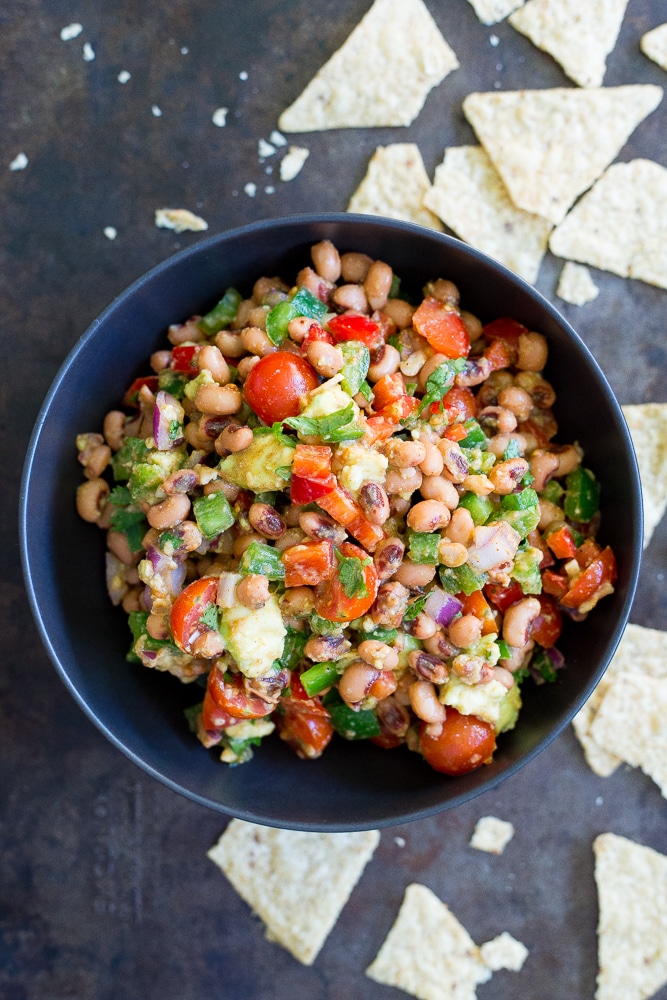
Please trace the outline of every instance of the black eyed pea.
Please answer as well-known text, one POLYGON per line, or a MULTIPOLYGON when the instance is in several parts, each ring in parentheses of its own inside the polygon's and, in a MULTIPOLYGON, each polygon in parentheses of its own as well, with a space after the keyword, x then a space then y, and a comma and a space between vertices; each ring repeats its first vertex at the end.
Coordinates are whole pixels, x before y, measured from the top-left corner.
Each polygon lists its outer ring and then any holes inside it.
POLYGON ((378 678, 381 671, 363 660, 359 659, 350 664, 340 678, 338 689, 340 696, 348 706, 354 707, 363 701, 378 678))
POLYGON ((237 386, 233 385, 220 386, 216 384, 207 384, 199 386, 195 398, 195 403, 198 409, 203 413, 219 415, 230 415, 239 411, 242 405, 242 395, 237 386))
POLYGON ((380 526, 386 522, 390 514, 390 506, 387 494, 383 487, 379 484, 373 481, 366 481, 361 485, 358 496, 358 502, 367 518, 373 525, 380 526))
POLYGON ((160 503, 150 507, 146 514, 148 522, 156 530, 161 531, 175 526, 186 519, 190 511, 191 503, 186 494, 175 494, 160 503))
POLYGON ((542 491, 555 473, 559 466, 559 457, 552 452, 537 448, 530 454, 530 471, 534 478, 532 485, 533 489, 538 493, 542 491))
POLYGON ((246 351, 242 341, 240 332, 234 332, 226 330, 222 330, 216 334, 214 340, 215 344, 224 356, 233 358, 240 357, 246 353, 246 351))
POLYGON ((481 638, 482 630, 482 623, 480 619, 471 614, 467 614, 455 619, 450 625, 448 629, 448 635, 451 642, 459 648, 468 648, 481 638))
POLYGON ((461 310, 460 317, 469 335, 471 343, 473 343, 482 336, 483 328, 482 322, 473 314, 465 310, 461 310))
POLYGON ((330 240, 324 240, 312 246, 311 251, 311 258, 316 271, 323 278, 327 281, 333 284, 338 281, 341 275, 341 259, 338 250, 330 240))
POLYGON ((467 477, 469 473, 469 468, 468 461, 458 444, 443 438, 437 446, 443 458, 443 471, 442 475, 447 479, 454 483, 462 483, 467 477))
POLYGON ((558 466, 554 474, 558 478, 566 475, 573 471, 581 464, 582 454, 576 445, 567 445, 554 448, 554 452, 558 460, 558 466))
POLYGON ((229 367, 218 347, 208 344, 201 348, 197 360, 199 369, 209 371, 215 382, 220 385, 225 385, 229 383, 230 379, 230 372, 229 367))
POLYGON ((212 659, 221 655, 224 650, 224 643, 222 637, 217 631, 211 630, 207 630, 200 635, 193 641, 191 649, 193 654, 197 657, 205 659, 212 659))
POLYGON ((350 283, 363 283, 373 262, 372 258, 365 254, 357 252, 348 252, 341 255, 341 274, 344 281, 350 283))
POLYGON ((107 547, 121 562, 127 566, 132 566, 138 563, 141 554, 132 552, 130 548, 127 536, 124 532, 110 530, 107 534, 107 547))
POLYGON ((364 661, 379 670, 388 670, 398 667, 399 659, 397 651, 385 643, 377 640, 365 640, 358 646, 358 654, 364 661))
POLYGON ((392 345, 388 344, 384 344, 371 354, 371 362, 368 371, 367 377, 369 382, 373 384, 386 375, 394 374, 398 371, 400 362, 400 352, 392 345))
POLYGON ((254 354, 240 359, 236 367, 239 375, 240 382, 245 382, 253 367, 259 362, 260 358, 254 354))
POLYGON ((241 604, 250 609, 257 610, 265 605, 270 596, 268 578, 262 574, 250 574, 240 581, 236 587, 236 595, 241 604))
POLYGON ((124 444, 126 433, 126 416, 122 411, 114 410, 106 414, 103 423, 103 434, 107 443, 113 451, 118 451, 124 444))
POLYGON ((76 508, 79 515, 82 519, 93 524, 99 520, 111 489, 107 482, 100 478, 88 480, 78 486, 76 494, 76 508))
POLYGON ((421 487, 423 478, 421 473, 417 467, 399 469, 390 469, 386 477, 384 486, 388 495, 397 494, 404 497, 410 496, 421 487))
POLYGON ((394 575, 393 579, 411 591, 423 588, 435 578, 436 567, 432 565, 413 563, 409 558, 404 560, 394 575))
POLYGON ((424 458, 419 464, 419 468, 425 477, 438 477, 442 472, 444 464, 443 458, 437 447, 431 442, 424 441, 425 454, 424 458))
POLYGON ((448 541, 461 544, 465 547, 472 542, 473 534, 475 525, 471 514, 465 507, 459 507, 453 511, 450 522, 444 532, 444 536, 448 541))
POLYGON ((248 514, 248 519, 252 527, 264 537, 272 539, 279 539, 286 531, 286 527, 285 522, 276 509, 267 503, 257 502, 251 505, 248 514))
POLYGON ((541 613, 541 604, 535 597, 527 597, 510 606, 505 612, 503 623, 503 637, 510 647, 523 647, 529 639, 529 630, 532 623, 541 613))
POLYGON ((408 328, 411 324, 413 315, 415 311, 415 307, 403 300, 399 299, 389 299, 381 311, 401 330, 408 328))
POLYGON ((544 336, 536 332, 521 333, 518 339, 518 351, 516 365, 517 369, 536 372, 541 372, 547 363, 548 353, 548 345, 544 336))
POLYGON ((410 703, 413 711, 418 718, 427 723, 435 723, 442 722, 446 716, 446 707, 439 702, 434 684, 425 680, 418 680, 409 685, 409 693, 410 703))
POLYGON ((234 423, 230 423, 221 432, 215 440, 215 449, 219 454, 223 454, 227 452, 237 453, 249 447, 253 441, 253 433, 251 428, 245 425, 241 425, 234 423))
POLYGON ((377 547, 374 554, 374 565, 380 581, 386 581, 397 571, 401 564, 405 550, 405 546, 402 540, 397 537, 388 537, 380 542, 377 547))
POLYGON ((467 561, 468 553, 466 546, 459 542, 451 541, 444 537, 439 544, 438 549, 438 557, 440 562, 444 565, 451 568, 455 568, 462 565, 467 561))
POLYGON ((452 482, 440 475, 434 476, 427 476, 425 475, 421 483, 420 491, 424 499, 439 501, 443 503, 451 510, 457 508, 459 501, 459 494, 452 482))
POLYGON ((173 355, 170 350, 159 350, 150 355, 149 363, 152 370, 157 373, 170 367, 172 361, 173 355))
POLYGON ((336 346, 323 341, 314 341, 308 345, 306 353, 308 360, 319 374, 326 378, 330 378, 337 374, 344 366, 344 357, 340 348, 336 346))
POLYGON ((257 324, 245 327, 241 334, 241 341, 246 351, 251 354, 259 357, 263 357, 277 351, 277 347, 270 341, 266 333, 257 324))
POLYGON ((393 279, 393 270, 389 265, 382 261, 376 259, 370 267, 363 284, 364 290, 371 310, 382 310, 387 302, 393 279))
POLYGON ((526 420, 530 414, 533 408, 533 402, 532 398, 528 392, 517 385, 513 385, 501 391, 498 396, 498 401, 499 405, 511 411, 516 416, 519 421, 526 420))
POLYGON ((407 525, 416 532, 427 533, 433 532, 445 527, 449 523, 451 516, 449 508, 442 502, 435 500, 425 500, 413 505, 407 516, 407 525))
POLYGON ((400 439, 392 438, 386 444, 383 449, 384 454, 393 468, 403 470, 413 468, 420 465, 424 460, 426 456, 426 448, 425 444, 418 440, 412 440, 404 441, 400 439))
POLYGON ((447 279, 440 278, 428 283, 425 290, 427 294, 449 305, 458 306, 460 299, 460 293, 458 288, 455 283, 447 279))
POLYGON ((362 285, 354 284, 346 284, 336 287, 332 294, 332 300, 339 308, 365 314, 369 312, 369 306, 365 291, 362 285))
POLYGON ((507 459, 495 465, 489 472, 488 477, 492 484, 495 492, 501 495, 506 495, 512 493, 519 485, 529 468, 529 463, 525 458, 513 458, 507 459))

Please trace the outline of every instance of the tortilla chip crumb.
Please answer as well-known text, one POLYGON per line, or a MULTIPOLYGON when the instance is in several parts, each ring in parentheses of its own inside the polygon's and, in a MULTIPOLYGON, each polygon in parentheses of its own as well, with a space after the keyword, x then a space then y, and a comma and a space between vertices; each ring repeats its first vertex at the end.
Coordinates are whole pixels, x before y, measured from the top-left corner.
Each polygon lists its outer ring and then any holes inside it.
POLYGON ((481 22, 488 26, 496 23, 504 19, 513 11, 522 6, 525 0, 468 0, 481 22))
POLYGON ((643 35, 640 41, 640 46, 641 50, 647 57, 655 62, 663 69, 667 71, 667 22, 643 35))
POLYGON ((173 230, 177 233, 181 233, 185 231, 203 231, 208 229, 208 223, 202 218, 185 209, 159 209, 155 211, 155 226, 162 228, 167 228, 173 230))
POLYGON ((595 284, 588 269, 584 266, 567 260, 562 270, 557 289, 557 295, 565 301, 573 305, 581 306, 595 300, 599 293, 599 289, 595 284))
POLYGON ((519 972, 529 954, 528 948, 506 931, 495 938, 481 945, 480 950, 483 961, 494 972, 504 969, 510 971, 519 972))
POLYGON ((275 829, 233 819, 217 843, 208 853, 208 857, 220 867, 235 889, 264 922, 267 938, 280 944, 306 966, 313 963, 381 839, 378 830, 351 833, 315 833, 275 829))
POLYGON ((473 848, 498 855, 502 854, 505 848, 514 835, 515 831, 511 823, 492 816, 484 816, 478 820, 469 844, 473 848))
POLYGON ((595 872, 599 903, 597 1000, 648 1000, 667 982, 667 857, 648 847, 611 833, 603 833, 594 840, 595 872))
POLYGON ((662 519, 667 507, 667 403, 649 403, 622 406, 622 409, 630 431, 638 464, 643 496, 644 522, 644 549, 648 545, 655 529, 662 519))
POLYGON ((385 146, 378 146, 368 164, 366 175, 350 199, 347 211, 410 221, 439 231, 443 228, 438 218, 423 205, 423 198, 431 186, 418 145, 411 143, 398 143, 385 146))
POLYGON ((309 151, 306 147, 290 146, 288 151, 280 163, 280 176, 282 181, 289 181, 295 178, 299 174, 309 155, 309 151))

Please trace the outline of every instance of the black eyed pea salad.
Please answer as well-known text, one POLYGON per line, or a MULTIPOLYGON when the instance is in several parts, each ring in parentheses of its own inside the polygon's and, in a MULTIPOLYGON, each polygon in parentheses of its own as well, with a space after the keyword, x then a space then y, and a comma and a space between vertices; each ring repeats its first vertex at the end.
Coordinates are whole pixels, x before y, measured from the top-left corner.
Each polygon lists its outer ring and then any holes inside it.
POLYGON ((101 433, 81 433, 75 442, 85 478, 76 495, 78 514, 107 533, 106 576, 110 601, 128 614, 132 640, 128 659, 139 666, 169 673, 202 692, 186 716, 193 733, 228 764, 243 763, 274 730, 302 758, 320 757, 336 733, 348 740, 368 739, 387 750, 404 745, 444 775, 459 775, 491 762, 499 735, 518 724, 523 683, 554 681, 564 662, 557 646, 564 614, 580 622, 615 588, 614 552, 598 542, 600 488, 577 443, 557 443, 554 390, 545 376, 549 349, 544 336, 503 315, 485 324, 460 305, 458 288, 446 277, 429 280, 416 298, 404 292, 390 264, 322 241, 292 282, 264 275, 242 292, 229 287, 212 311, 169 327, 166 346, 149 357, 146 374, 130 384, 120 407, 105 416, 101 433))

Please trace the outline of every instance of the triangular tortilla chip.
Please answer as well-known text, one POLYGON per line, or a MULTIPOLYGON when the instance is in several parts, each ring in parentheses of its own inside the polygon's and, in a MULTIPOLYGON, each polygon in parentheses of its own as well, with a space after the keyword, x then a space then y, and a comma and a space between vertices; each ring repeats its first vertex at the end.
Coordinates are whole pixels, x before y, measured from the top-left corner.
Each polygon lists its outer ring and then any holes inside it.
POLYGON ((501 180, 482 147, 466 146, 447 148, 443 162, 436 169, 433 186, 424 196, 424 204, 435 213, 462 239, 500 261, 531 283, 535 282, 552 227, 545 219, 518 209, 513 205, 501 180))
POLYGON ((379 842, 379 831, 352 833, 317 833, 275 829, 232 819, 217 844, 208 853, 208 857, 220 867, 238 893, 253 909, 267 926, 266 936, 286 948, 303 964, 310 965, 314 961, 379 842))
POLYGON ((477 984, 487 982, 491 977, 491 971, 482 960, 480 950, 447 906, 428 888, 419 884, 412 884, 407 887, 398 916, 373 963, 366 970, 366 975, 377 982, 399 988, 422 1000, 475 1000, 477 984))
POLYGON ((574 259, 625 277, 635 278, 667 289, 667 169, 653 161, 637 159, 627 163, 614 163, 573 209, 550 237, 550 249, 558 256, 574 259))
POLYGON ((611 833, 602 833, 594 841, 595 871, 599 904, 598 941, 599 970, 597 984, 596 1000, 646 1000, 654 995, 667 980, 667 857, 650 848, 611 833))
POLYGON ((602 778, 611 775, 621 762, 621 758, 615 753, 607 751, 597 744, 591 735, 591 727, 600 705, 610 686, 619 674, 634 673, 651 677, 667 677, 667 632, 629 623, 605 673, 585 704, 573 719, 573 727, 576 735, 583 748, 586 759, 592 770, 602 778))
POLYGON ((279 128, 286 132, 299 132, 351 127, 407 126, 418 116, 429 92, 459 65, 455 54, 442 36, 423 0, 375 0, 371 8, 357 25, 341 48, 332 55, 293 104, 279 118, 279 128))
POLYGON ((582 265, 567 261, 562 269, 556 293, 561 298, 571 304, 581 306, 595 300, 599 293, 599 288, 595 285, 588 269, 582 265))
POLYGON ((529 0, 522 8, 510 16, 509 21, 513 28, 525 35, 539 48, 549 53, 560 64, 567 75, 582 87, 601 86, 606 70, 606 58, 615 46, 627 5, 628 0, 588 0, 584 3, 579 0, 529 0))
POLYGON ((411 142, 378 147, 369 162, 366 175, 349 202, 347 211, 405 220, 440 231, 443 227, 437 217, 423 207, 423 198, 431 186, 418 145, 411 142))
POLYGON ((659 65, 663 69, 667 71, 667 22, 643 35, 640 41, 640 47, 642 52, 649 58, 659 65))
POLYGON ((623 406, 622 409, 631 434, 639 469, 643 498, 644 522, 644 548, 648 545, 655 529, 661 520, 667 507, 667 403, 650 403, 623 406))
POLYGON ((663 88, 651 85, 630 85, 618 87, 579 89, 554 89, 480 93, 471 93, 463 102, 464 112, 494 164, 516 206, 559 224, 578 196, 590 187, 616 156, 638 124, 660 103, 663 88))
POLYGON ((468 0, 474 9, 480 21, 487 26, 494 24, 504 19, 514 10, 521 6, 526 0, 468 0))

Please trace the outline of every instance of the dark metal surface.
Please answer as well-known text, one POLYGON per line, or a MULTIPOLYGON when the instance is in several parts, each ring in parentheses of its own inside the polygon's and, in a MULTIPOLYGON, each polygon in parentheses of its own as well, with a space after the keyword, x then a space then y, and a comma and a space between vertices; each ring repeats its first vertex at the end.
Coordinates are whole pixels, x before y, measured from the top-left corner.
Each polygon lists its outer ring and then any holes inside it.
MULTIPOLYGON (((4 1000, 117 1000, 221 997, 226 1000, 378 998, 398 995, 363 976, 394 918, 407 883, 421 880, 445 900, 479 943, 509 929, 532 952, 520 976, 503 971, 478 990, 480 998, 590 998, 595 989, 597 912, 591 845, 595 834, 608 829, 667 852, 667 808, 656 786, 639 772, 623 768, 607 780, 591 773, 569 728, 535 761, 487 795, 441 816, 383 833, 381 844, 313 968, 304 968, 264 937, 261 926, 205 855, 224 827, 224 819, 148 779, 95 730, 60 683, 42 648, 24 597, 16 534, 17 485, 30 430, 49 385, 70 347, 104 306, 139 274, 199 236, 155 229, 154 209, 184 206, 207 218, 211 233, 256 219, 304 211, 343 210, 377 144, 416 140, 431 173, 446 146, 474 141, 459 106, 470 90, 568 85, 558 66, 505 24, 485 29, 464 0, 428 4, 462 65, 433 93, 410 129, 353 130, 294 137, 312 151, 300 176, 285 184, 258 162, 257 145, 327 56, 342 42, 369 5, 368 0, 340 0, 335 4, 272 0, 243 4, 222 0, 174 0, 169 5, 113 0, 104 5, 16 0, 0 9, 0 199, 3 223, 0 287, 5 356, 0 396, 3 483, 0 607, 4 656, 0 682, 2 797, 0 836, 0 997, 4 1000), (485 855, 466 846, 475 823, 485 813, 513 820, 517 833, 502 857, 485 855), (79 38, 63 43, 59 30, 75 19, 85 26, 79 38), (220 105, 230 108, 226 128, 215 128, 210 116, 220 105), (6 169, 21 150, 31 161, 24 172, 6 169), (96 59, 82 59, 83 42, 91 43, 96 59), (105 225, 118 229, 115 242, 103 236, 105 225), (247 181, 258 185, 254 199, 243 192, 247 181), (116 78, 125 68, 132 76, 124 86, 116 78)), ((595 271, 599 299, 577 310, 554 297, 561 262, 547 256, 537 286, 561 309, 593 351, 622 403, 667 401, 664 291, 595 271)), ((632 0, 604 83, 667 82, 667 76, 638 52, 639 36, 665 19, 661 0, 632 0)), ((631 621, 667 629, 664 577, 667 521, 662 522, 647 549, 631 621)), ((619 159, 646 156, 667 165, 664 103, 633 135, 619 159)))

